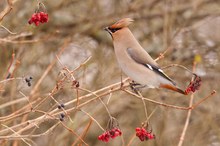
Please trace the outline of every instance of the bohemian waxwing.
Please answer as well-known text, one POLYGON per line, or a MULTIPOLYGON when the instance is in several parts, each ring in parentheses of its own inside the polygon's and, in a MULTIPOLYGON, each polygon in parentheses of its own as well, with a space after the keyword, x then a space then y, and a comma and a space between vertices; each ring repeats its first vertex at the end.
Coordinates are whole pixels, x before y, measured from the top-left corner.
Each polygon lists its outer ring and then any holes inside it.
POLYGON ((141 46, 131 32, 128 27, 133 21, 133 20, 129 18, 125 18, 120 20, 112 25, 105 28, 105 29, 111 36, 113 40, 113 45, 117 60, 123 72, 133 80, 138 83, 142 85, 147 86, 150 88, 166 88, 171 90, 176 91, 182 94, 186 94, 185 92, 177 87, 175 82, 163 72, 163 70, 159 68, 158 64, 152 58, 141 46))

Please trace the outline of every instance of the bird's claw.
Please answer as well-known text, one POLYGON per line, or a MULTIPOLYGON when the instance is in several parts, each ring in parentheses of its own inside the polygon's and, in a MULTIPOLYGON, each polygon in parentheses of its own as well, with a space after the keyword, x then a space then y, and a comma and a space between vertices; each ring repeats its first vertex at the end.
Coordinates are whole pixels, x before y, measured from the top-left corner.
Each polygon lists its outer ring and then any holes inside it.
POLYGON ((147 85, 142 85, 133 81, 131 82, 130 83, 130 87, 137 95, 141 88, 147 87, 145 86, 147 85))

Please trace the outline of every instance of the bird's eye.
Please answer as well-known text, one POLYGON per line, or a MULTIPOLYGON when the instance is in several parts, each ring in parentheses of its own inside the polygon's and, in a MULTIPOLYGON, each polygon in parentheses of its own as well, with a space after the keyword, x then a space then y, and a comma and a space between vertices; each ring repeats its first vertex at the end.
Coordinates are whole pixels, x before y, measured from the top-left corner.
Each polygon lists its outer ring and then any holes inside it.
POLYGON ((122 28, 107 28, 113 33, 121 29, 122 28))

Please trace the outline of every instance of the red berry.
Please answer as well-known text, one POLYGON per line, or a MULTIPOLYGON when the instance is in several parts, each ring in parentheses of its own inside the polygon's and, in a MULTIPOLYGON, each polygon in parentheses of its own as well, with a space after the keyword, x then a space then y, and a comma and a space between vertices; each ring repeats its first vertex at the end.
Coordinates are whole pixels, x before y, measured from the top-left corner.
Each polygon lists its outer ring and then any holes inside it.
POLYGON ((136 130, 136 132, 141 130, 141 128, 137 127, 136 130))
POLYGON ((116 128, 114 128, 109 131, 111 138, 114 138, 118 136, 121 136, 122 132, 121 133, 120 129, 116 128))
POLYGON ((30 24, 35 23, 36 27, 37 26, 41 23, 45 23, 48 22, 48 14, 44 12, 40 12, 32 14, 31 18, 28 20, 29 25, 30 24))
POLYGON ((107 131, 102 134, 103 135, 98 136, 98 140, 105 141, 103 142, 108 142, 110 138, 114 139, 116 137, 121 135, 123 133, 119 130, 121 129, 115 128, 112 129, 107 131))
POLYGON ((120 129, 116 128, 115 131, 115 132, 117 136, 121 136, 122 133, 120 129))
POLYGON ((102 140, 102 135, 100 135, 99 137, 98 135, 98 140, 102 140))
POLYGON ((45 23, 48 22, 48 14, 43 12, 38 13, 40 14, 40 21, 41 23, 45 23))
POLYGON ((195 92, 197 89, 198 91, 201 85, 201 78, 198 76, 196 76, 194 80, 190 82, 190 83, 185 91, 187 94, 191 92, 195 92))
POLYGON ((39 21, 38 21, 36 21, 34 22, 37 27, 40 23, 39 21))
POLYGON ((31 19, 29 19, 28 22, 30 24, 32 24, 33 23, 31 19))
POLYGON ((103 142, 108 142, 110 137, 110 134, 107 132, 103 133, 102 135, 98 136, 98 140, 105 141, 103 142))
POLYGON ((112 130, 108 132, 110 133, 110 136, 111 138, 115 138, 116 137, 115 133, 116 132, 112 130))
POLYGON ((147 137, 150 139, 154 139, 154 135, 151 134, 147 137))
POLYGON ((154 139, 156 137, 152 134, 150 133, 152 132, 149 132, 144 128, 143 127, 141 128, 137 127, 139 128, 136 128, 136 136, 142 141, 150 139, 154 139))

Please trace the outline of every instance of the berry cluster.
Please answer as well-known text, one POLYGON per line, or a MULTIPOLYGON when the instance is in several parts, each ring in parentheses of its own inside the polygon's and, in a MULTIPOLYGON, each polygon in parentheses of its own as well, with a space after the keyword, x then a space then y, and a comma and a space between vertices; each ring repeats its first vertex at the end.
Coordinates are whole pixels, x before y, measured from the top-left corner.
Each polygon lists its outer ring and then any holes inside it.
POLYGON ((62 102, 59 106, 58 104, 58 109, 64 108, 65 106, 62 102))
POLYGON ((30 88, 31 85, 31 80, 34 79, 30 76, 29 78, 25 78, 25 81, 30 88))
POLYGON ((194 91, 199 90, 199 88, 201 85, 201 77, 197 76, 196 76, 193 81, 192 80, 185 91, 186 94, 189 94, 191 92, 196 92, 194 91))
POLYGON ((30 19, 29 19, 28 23, 30 24, 34 23, 37 27, 40 23, 47 23, 49 19, 48 18, 48 14, 44 12, 39 12, 32 14, 32 15, 30 19))
MULTIPOLYGON (((59 119, 60 121, 64 121, 65 115, 64 113, 61 113, 59 119)), ((64 108, 63 109, 66 107, 65 106, 62 102, 60 105, 59 104, 57 108, 60 109, 64 108)))
POLYGON ((60 121, 64 121, 65 115, 66 114, 62 113, 60 115, 60 119, 59 117, 60 121))
POLYGON ((99 136, 98 135, 98 140, 100 140, 104 142, 108 142, 110 139, 111 137, 113 139, 118 136, 121 136, 122 133, 120 129, 118 128, 114 128, 105 132, 99 136))
POLYGON ((79 81, 75 80, 72 82, 72 86, 76 87, 77 88, 80 86, 79 81))
POLYGON ((140 140, 142 141, 150 139, 155 139, 155 136, 156 135, 152 134, 152 132, 148 132, 145 128, 142 127, 142 128, 137 127, 136 130, 136 136, 139 137, 140 140))

